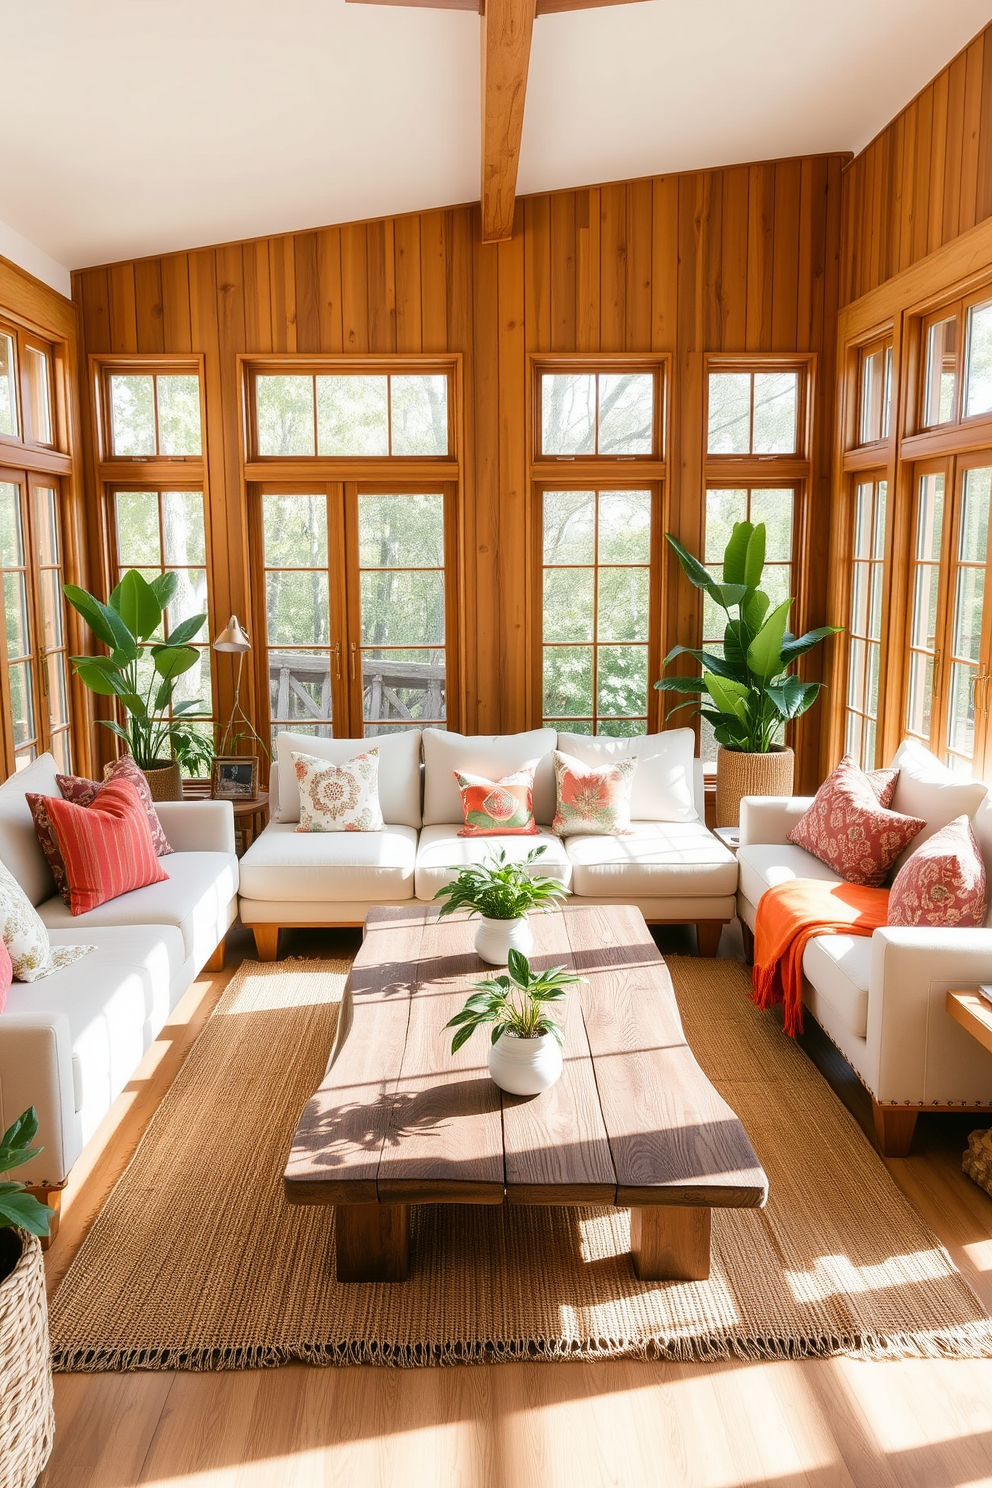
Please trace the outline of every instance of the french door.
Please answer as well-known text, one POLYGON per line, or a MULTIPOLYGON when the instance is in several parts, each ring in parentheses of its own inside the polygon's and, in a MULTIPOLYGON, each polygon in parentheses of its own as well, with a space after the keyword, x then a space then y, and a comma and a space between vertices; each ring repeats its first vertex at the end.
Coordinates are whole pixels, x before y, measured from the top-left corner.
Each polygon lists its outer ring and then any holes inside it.
POLYGON ((989 710, 992 687, 992 646, 984 613, 990 585, 990 497, 992 493, 992 455, 988 451, 918 464, 914 469, 914 513, 905 715, 907 732, 923 741, 950 767, 964 774, 983 773, 989 744, 989 710))
POLYGON ((456 659, 450 640, 454 612, 453 553, 455 486, 441 483, 435 486, 331 482, 292 487, 279 483, 255 488, 253 552, 259 556, 255 631, 264 641, 264 679, 272 736, 285 729, 326 737, 363 737, 414 727, 446 727, 456 659))
POLYGON ((2 633, 4 665, 0 670, 0 695, 3 705, 3 728, 6 759, 14 769, 20 769, 44 751, 51 750, 63 772, 71 768, 68 705, 68 668, 63 591, 63 566, 58 487, 54 478, 0 467, 0 578, 3 586, 2 633))

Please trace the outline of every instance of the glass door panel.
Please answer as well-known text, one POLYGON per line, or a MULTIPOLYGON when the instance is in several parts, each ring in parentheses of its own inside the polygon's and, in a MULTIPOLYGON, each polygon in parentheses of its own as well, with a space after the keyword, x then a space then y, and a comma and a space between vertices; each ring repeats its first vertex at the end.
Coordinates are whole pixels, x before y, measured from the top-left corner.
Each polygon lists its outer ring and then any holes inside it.
POLYGON ((63 772, 70 771, 70 742, 68 708, 68 660, 66 644, 63 590, 63 567, 57 491, 53 487, 32 482, 31 493, 32 548, 36 562, 39 669, 46 735, 44 744, 54 755, 63 772))
POLYGON ((15 768, 21 768, 35 758, 38 752, 33 625, 28 596, 28 572, 25 561, 27 548, 25 529, 24 486, 19 481, 0 480, 0 576, 3 586, 6 671, 15 768))
POLYGON ((949 655, 949 672, 944 744, 944 754, 949 766, 970 775, 975 752, 976 709, 987 701, 979 694, 988 679, 981 674, 982 622, 985 589, 992 467, 965 469, 961 480, 954 568, 952 573, 953 601, 949 655))
POLYGON ((273 737, 284 729, 328 738, 334 734, 332 668, 338 681, 341 676, 340 640, 332 654, 329 554, 328 499, 326 493, 263 494, 262 499, 262 535, 270 715, 273 737))
POLYGON ((907 732, 930 743, 932 698, 939 681, 941 650, 937 643, 938 610, 945 479, 943 471, 922 475, 918 482, 914 553, 912 603, 909 644, 909 679, 906 722, 907 732))
POLYGON ((869 480, 858 482, 855 494, 851 603, 849 622, 850 642, 846 731, 846 747, 868 771, 875 766, 882 631, 882 593, 884 577, 885 525, 887 482, 869 480))

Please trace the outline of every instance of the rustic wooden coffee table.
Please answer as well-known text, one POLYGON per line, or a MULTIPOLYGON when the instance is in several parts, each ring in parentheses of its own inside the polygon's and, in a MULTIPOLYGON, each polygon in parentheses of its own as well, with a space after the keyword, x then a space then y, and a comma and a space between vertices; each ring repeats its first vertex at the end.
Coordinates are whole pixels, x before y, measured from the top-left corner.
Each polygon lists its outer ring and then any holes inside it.
POLYGON ((739 1120, 703 1074, 685 1040, 669 974, 637 908, 576 905, 532 917, 537 965, 567 965, 586 978, 558 1005, 565 1032, 565 1073, 552 1089, 530 1099, 502 1094, 486 1069, 487 1030, 482 1030, 453 1057, 445 1024, 488 968, 473 951, 474 922, 461 917, 439 920, 433 906, 373 909, 345 993, 338 1032, 324 1082, 303 1111, 285 1172, 285 1191, 290 1203, 336 1205, 337 1275, 341 1281, 402 1281, 408 1273, 408 1205, 433 1203, 563 1205, 612 1205, 631 1208, 631 1249, 637 1276, 646 1279, 704 1280, 709 1274, 710 1213, 713 1207, 762 1207, 768 1183, 739 1120))

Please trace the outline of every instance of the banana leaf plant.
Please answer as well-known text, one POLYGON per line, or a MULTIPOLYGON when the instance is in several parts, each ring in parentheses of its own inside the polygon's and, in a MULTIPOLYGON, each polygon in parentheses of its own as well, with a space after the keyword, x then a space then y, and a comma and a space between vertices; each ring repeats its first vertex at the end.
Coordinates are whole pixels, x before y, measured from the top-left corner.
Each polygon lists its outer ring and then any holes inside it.
POLYGON ((759 587, 765 560, 766 524, 736 523, 724 554, 722 580, 711 573, 669 533, 665 534, 689 580, 728 614, 721 655, 695 648, 676 646, 665 659, 665 667, 680 655, 690 656, 702 666, 702 675, 667 676, 653 684, 661 691, 695 695, 672 711, 693 707, 712 724, 717 742, 731 750, 766 754, 774 748, 781 725, 800 716, 812 706, 823 684, 803 681, 790 669, 797 659, 842 627, 822 626, 796 637, 787 629, 793 598, 773 607, 769 595, 759 587))
POLYGON ((99 721, 121 739, 140 769, 150 769, 174 756, 181 762, 199 742, 199 736, 183 715, 202 710, 202 700, 189 698, 172 705, 178 678, 198 664, 201 652, 190 644, 208 620, 205 612, 188 617, 160 639, 167 608, 180 582, 176 572, 167 572, 147 581, 139 571, 131 569, 125 573, 105 604, 78 586, 65 584, 64 595, 110 654, 72 657, 74 672, 93 693, 118 699, 124 711, 125 723, 103 718, 99 721))

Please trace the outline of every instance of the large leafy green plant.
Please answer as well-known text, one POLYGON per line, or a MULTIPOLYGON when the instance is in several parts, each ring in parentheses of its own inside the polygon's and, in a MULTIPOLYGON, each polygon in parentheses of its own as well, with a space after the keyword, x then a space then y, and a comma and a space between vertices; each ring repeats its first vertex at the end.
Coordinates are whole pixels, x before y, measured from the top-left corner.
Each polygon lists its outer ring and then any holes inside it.
POLYGON ((434 898, 445 900, 440 910, 441 917, 463 909, 492 920, 512 920, 522 918, 533 908, 550 909, 566 896, 566 891, 559 880, 530 874, 529 869, 547 849, 542 845, 531 851, 522 862, 507 861, 505 849, 494 851, 486 862, 464 866, 453 881, 437 891, 434 898))
POLYGON ((692 700, 675 708, 694 707, 713 725, 717 743, 742 752, 769 753, 782 723, 799 717, 813 704, 823 684, 803 681, 790 670, 796 660, 841 627, 822 626, 796 638, 788 629, 788 616, 794 602, 791 598, 774 607, 760 585, 765 558, 766 524, 736 523, 724 554, 722 580, 715 577, 670 534, 665 534, 691 583, 705 592, 727 615, 722 657, 696 648, 677 646, 668 653, 664 665, 681 655, 691 655, 702 666, 702 676, 667 676, 654 684, 661 691, 701 695, 698 703, 692 700))
POLYGON ((182 763, 202 752, 202 738, 183 716, 203 707, 201 699, 188 699, 172 705, 178 678, 198 663, 201 651, 189 644, 206 623, 206 613, 192 615, 163 636, 165 613, 179 582, 176 572, 167 572, 149 581, 133 568, 125 573, 105 604, 78 586, 65 584, 65 596, 110 654, 72 657, 74 672, 93 693, 118 699, 125 712, 125 724, 103 718, 100 722, 123 740, 140 769, 154 768, 164 758, 176 757, 182 763))
POLYGON ((479 983, 462 1008, 444 1027, 457 1029, 452 1040, 451 1053, 457 1052, 479 1026, 489 1023, 494 1024, 490 1041, 495 1045, 504 1032, 523 1038, 534 1038, 551 1032, 559 1043, 563 1042, 560 1028, 555 1018, 545 1011, 545 1005, 563 999, 568 986, 583 979, 559 966, 539 972, 532 971, 527 957, 513 948, 508 954, 508 973, 479 983))
MULTIPOLYGON (((47 1236, 54 1211, 31 1195, 24 1184, 16 1181, 0 1182, 0 1228, 16 1227, 42 1237, 47 1236)), ((16 1120, 0 1139, 0 1175, 27 1162, 43 1150, 30 1145, 37 1133, 38 1120, 35 1108, 31 1107, 16 1120)))

